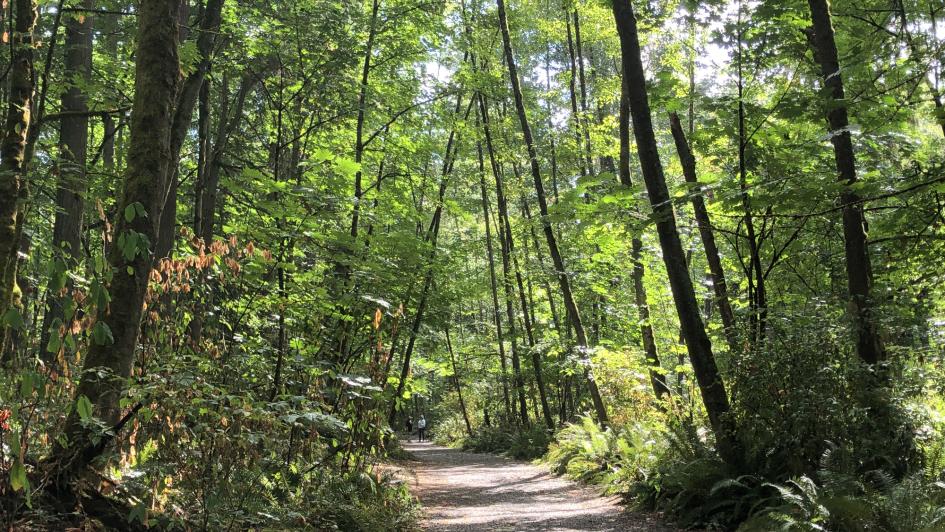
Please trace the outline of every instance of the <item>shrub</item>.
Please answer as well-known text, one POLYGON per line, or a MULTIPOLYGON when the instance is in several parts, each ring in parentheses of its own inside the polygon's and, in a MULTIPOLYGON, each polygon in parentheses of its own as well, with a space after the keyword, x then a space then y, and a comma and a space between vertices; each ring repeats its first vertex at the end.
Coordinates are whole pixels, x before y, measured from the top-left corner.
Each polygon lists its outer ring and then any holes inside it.
POLYGON ((462 444, 462 448, 469 451, 502 454, 518 459, 532 460, 540 457, 545 454, 552 439, 550 434, 543 427, 533 426, 517 430, 494 426, 492 427, 480 427, 472 436, 465 439, 462 444))
POLYGON ((467 437, 464 421, 460 414, 454 414, 438 421, 433 437, 433 441, 440 445, 451 447, 457 447, 462 446, 467 437))
POLYGON ((628 493, 634 483, 645 480, 654 464, 660 447, 658 435, 663 431, 658 425, 640 422, 630 427, 615 430, 611 428, 603 429, 589 416, 585 416, 577 423, 571 424, 559 431, 544 460, 556 474, 565 474, 570 478, 586 482, 603 485, 608 493, 628 493))

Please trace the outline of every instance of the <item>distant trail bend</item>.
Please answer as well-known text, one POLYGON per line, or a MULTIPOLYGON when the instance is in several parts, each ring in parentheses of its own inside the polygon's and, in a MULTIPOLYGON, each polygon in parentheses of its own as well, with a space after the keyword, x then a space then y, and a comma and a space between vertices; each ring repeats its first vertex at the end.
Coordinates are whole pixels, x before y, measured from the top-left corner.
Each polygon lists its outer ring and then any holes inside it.
POLYGON ((437 532, 496 531, 552 531, 557 532, 586 531, 590 532, 627 531, 670 532, 676 529, 663 525, 654 515, 629 512, 619 505, 617 497, 602 497, 594 490, 552 475, 543 468, 493 455, 468 453, 431 444, 414 442, 405 444, 405 448, 417 459, 409 465, 412 472, 411 489, 424 506, 423 529, 437 532))

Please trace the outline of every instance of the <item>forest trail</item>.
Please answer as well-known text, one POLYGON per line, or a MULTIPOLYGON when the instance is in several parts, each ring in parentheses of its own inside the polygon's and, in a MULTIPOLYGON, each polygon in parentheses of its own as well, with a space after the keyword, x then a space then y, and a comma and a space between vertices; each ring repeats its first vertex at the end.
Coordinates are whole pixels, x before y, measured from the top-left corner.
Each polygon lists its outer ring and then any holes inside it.
POLYGON ((595 490, 552 475, 544 468, 494 455, 468 453, 427 443, 404 443, 404 448, 417 459, 409 464, 412 474, 409 486, 424 506, 423 529, 437 532, 492 531, 646 531, 659 532, 675 530, 659 523, 655 516, 625 511, 617 497, 602 497, 595 490))

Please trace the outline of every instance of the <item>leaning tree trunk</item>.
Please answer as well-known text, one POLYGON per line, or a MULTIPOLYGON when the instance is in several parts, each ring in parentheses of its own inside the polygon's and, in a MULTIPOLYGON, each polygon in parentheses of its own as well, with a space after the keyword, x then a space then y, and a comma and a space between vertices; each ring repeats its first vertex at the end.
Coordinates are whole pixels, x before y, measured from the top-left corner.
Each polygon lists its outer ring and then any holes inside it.
MULTIPOLYGON (((477 142, 477 151, 479 167, 480 189, 486 235, 486 245, 490 276, 490 284, 493 308, 493 319, 495 326, 500 361, 503 396, 506 416, 511 417, 512 410, 508 384, 508 375, 503 333, 501 321, 501 312, 498 300, 498 289, 493 246, 492 240, 489 201, 485 178, 483 151, 481 142, 477 142)), ((491 142, 491 135, 488 124, 482 123, 485 138, 488 144, 491 165, 494 174, 498 173, 497 165, 491 142)), ((479 112, 477 116, 477 121, 481 120, 485 106, 483 97, 480 93, 477 97, 479 104, 479 112)))
MULTIPOLYGON (((412 353, 422 324, 433 280, 438 237, 441 225, 445 196, 458 148, 458 134, 455 125, 449 134, 446 146, 436 207, 428 230, 425 239, 431 247, 428 262, 424 276, 423 285, 418 306, 412 325, 396 390, 392 400, 388 418, 389 424, 393 425, 399 407, 398 402, 402 396, 410 373, 412 353)), ((462 92, 457 97, 456 105, 453 115, 457 120, 461 108, 462 92)), ((473 103, 472 99, 465 115, 467 117, 473 103)))
MULTIPOLYGON (((84 199, 88 186, 86 171, 89 120, 87 98, 83 84, 90 80, 92 64, 93 16, 87 15, 83 17, 69 17, 65 25, 64 71, 66 79, 80 81, 70 86, 63 94, 61 103, 63 115, 60 122, 59 157, 58 165, 59 179, 57 190, 53 240, 54 251, 62 257, 66 269, 75 268, 81 260, 81 240, 83 225, 84 199)), ((51 335, 61 335, 60 328, 69 329, 69 323, 63 323, 65 297, 58 293, 63 286, 51 282, 47 294, 47 302, 41 335, 40 352, 45 364, 53 368, 58 366, 57 358, 59 350, 48 350, 51 335)), ((91 10, 94 6, 92 0, 84 0, 82 4, 83 9, 91 10)), ((71 286, 71 282, 63 275, 64 286, 71 286)))
MULTIPOLYGON (((538 156, 526 111, 518 73, 514 57, 504 0, 497 0, 500 29, 502 34, 504 53, 507 65, 519 121, 529 157, 531 170, 538 201, 542 225, 555 269, 564 301, 571 323, 574 328, 578 345, 583 357, 587 357, 588 342, 568 276, 549 217, 547 201, 541 176, 538 156)), ((588 368, 585 374, 589 392, 593 402, 598 422, 605 426, 608 422, 607 412, 593 375, 588 368)))
POLYGON ((28 191, 25 176, 27 140, 30 131, 33 90, 33 32, 37 17, 35 1, 27 0, 16 0, 15 7, 11 62, 9 69, 10 89, 6 119, 0 144, 0 351, 6 345, 8 328, 2 323, 9 309, 19 305, 20 292, 16 280, 19 243, 24 221, 23 205, 28 191))
MULTIPOLYGON (((692 191, 691 202, 708 264, 721 320, 723 324, 724 334, 730 349, 734 353, 737 348, 737 333, 734 316, 729 297, 723 267, 701 187, 692 191)), ((696 162, 677 114, 673 111, 670 115, 671 128, 678 154, 686 181, 690 186, 699 187, 696 169, 696 162)))
MULTIPOLYGON (((112 277, 107 289, 112 296, 107 306, 99 308, 92 341, 85 359, 83 373, 75 394, 77 401, 92 403, 92 415, 112 427, 120 415, 120 400, 133 367, 140 323, 152 265, 153 247, 156 243, 167 176, 172 157, 170 147, 171 124, 180 68, 178 52, 178 23, 179 0, 150 0, 139 5, 134 98, 131 122, 131 135, 125 177, 114 223, 113 242, 108 259, 112 277)), ((68 449, 60 449, 62 472, 67 479, 105 449, 101 443, 109 439, 93 424, 84 423, 75 408, 67 421, 68 449)))
MULTIPOLYGON (((664 374, 656 369, 661 366, 654 333, 650 319, 650 313, 647 294, 644 282, 645 270, 642 258, 642 239, 638 236, 634 236, 631 241, 631 257, 633 264, 633 278, 635 301, 638 311, 642 341, 652 387, 657 398, 662 399, 670 395, 670 391, 664 374)), ((619 126, 620 149, 619 156, 619 167, 618 171, 621 184, 627 187, 632 187, 632 181, 630 167, 630 107, 626 83, 621 83, 621 92, 619 126)))
POLYGON ((871 297, 871 268, 865 228, 866 222, 859 197, 852 187, 857 181, 856 166, 852 138, 850 132, 843 84, 828 0, 809 0, 812 23, 811 41, 816 61, 820 64, 825 87, 829 92, 831 100, 827 113, 839 180, 843 186, 840 196, 841 203, 850 306, 856 329, 858 355, 866 363, 873 364, 886 358, 886 354, 873 313, 871 297))
POLYGON ((613 0, 613 10, 621 45, 622 65, 638 154, 654 217, 676 309, 686 341, 690 359, 711 424, 715 433, 719 454, 727 463, 736 465, 742 462, 733 421, 729 414, 730 407, 723 381, 716 364, 709 339, 704 327, 675 220, 671 198, 666 184, 651 117, 635 16, 630 0, 613 0))
MULTIPOLYGON (((502 278, 505 297, 508 337, 510 341, 511 350, 513 385, 518 398, 520 419, 523 426, 528 425, 528 414, 517 334, 515 322, 513 276, 511 258, 514 248, 508 212, 508 203, 504 190, 504 178, 497 162, 492 165, 496 189, 496 198, 498 214, 497 230, 500 244, 503 272, 502 278)), ((484 97, 480 97, 480 111, 483 121, 484 130, 488 132, 490 124, 488 109, 484 97)), ((487 134, 486 138, 490 156, 494 162, 494 149, 491 138, 491 134, 487 134)))

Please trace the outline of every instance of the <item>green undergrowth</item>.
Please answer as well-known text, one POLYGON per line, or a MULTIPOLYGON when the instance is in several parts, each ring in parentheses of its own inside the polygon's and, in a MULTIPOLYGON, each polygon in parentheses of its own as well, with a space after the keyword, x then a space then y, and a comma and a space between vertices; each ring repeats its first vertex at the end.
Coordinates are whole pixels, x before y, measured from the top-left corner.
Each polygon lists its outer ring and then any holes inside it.
POLYGON ((837 448, 827 448, 812 474, 786 478, 768 478, 760 473, 746 474, 733 470, 721 461, 699 431, 690 424, 636 424, 628 427, 602 429, 588 416, 559 431, 543 460, 556 474, 601 487, 604 492, 621 495, 641 509, 659 512, 680 526, 716 530, 763 531, 776 530, 860 532, 871 531, 908 532, 945 530, 945 478, 942 473, 944 440, 927 441, 923 451, 923 466, 898 479, 883 470, 857 470, 849 453, 837 448))
POLYGON ((473 452, 499 454, 521 460, 533 460, 545 455, 552 440, 552 435, 543 427, 531 426, 527 427, 511 426, 481 426, 475 430, 471 436, 466 433, 461 418, 450 417, 440 423, 433 440, 438 444, 473 452))

